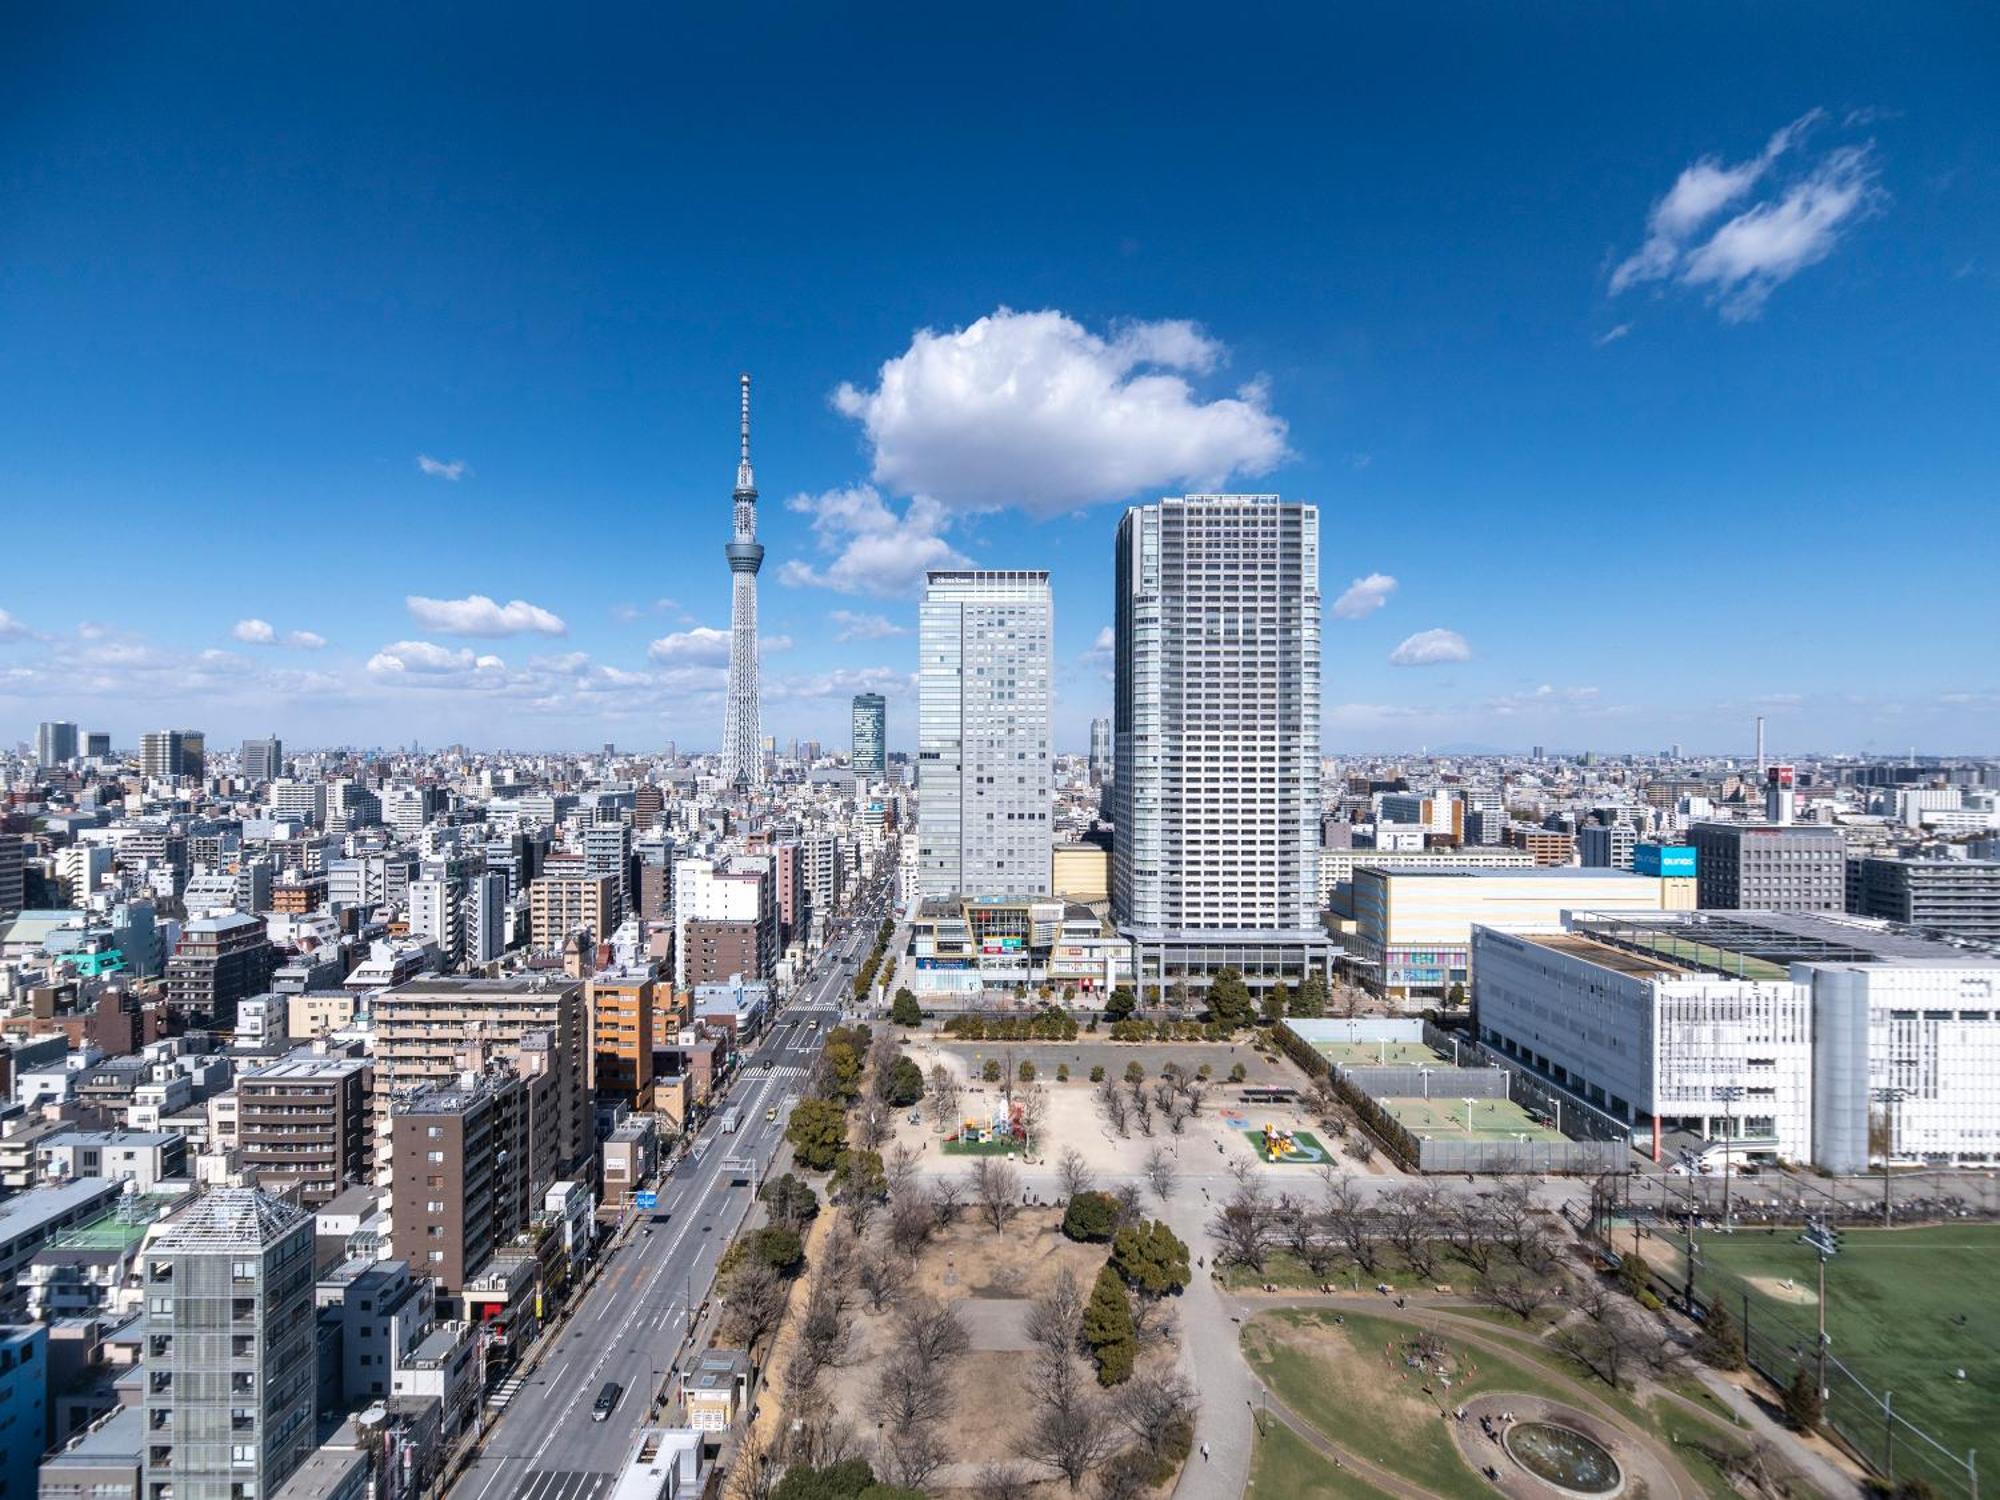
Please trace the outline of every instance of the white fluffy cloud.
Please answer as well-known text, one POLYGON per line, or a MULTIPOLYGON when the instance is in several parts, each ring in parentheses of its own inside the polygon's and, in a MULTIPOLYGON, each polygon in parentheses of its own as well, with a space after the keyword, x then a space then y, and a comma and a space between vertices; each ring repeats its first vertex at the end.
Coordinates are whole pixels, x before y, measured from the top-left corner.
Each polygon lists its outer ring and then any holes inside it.
POLYGON ((1229 396, 1203 401, 1185 376, 1209 374, 1224 361, 1226 350, 1187 321, 1134 322, 1095 334, 1059 311, 1017 312, 1002 308, 960 330, 918 330, 907 350, 882 364, 873 390, 842 384, 834 395, 835 408, 861 422, 873 452, 873 479, 893 493, 926 497, 950 511, 1017 507, 1041 516, 1172 487, 1217 488, 1235 474, 1265 474, 1285 456, 1286 423, 1269 409, 1267 390, 1253 381, 1229 396))
POLYGON ((418 454, 415 465, 423 473, 429 476, 441 478, 456 483, 469 472, 468 465, 462 460, 441 460, 426 454, 418 454))
POLYGON ((236 622, 231 631, 232 636, 239 641, 252 644, 272 644, 276 639, 275 629, 269 622, 256 618, 245 618, 236 622))
POLYGON ((1372 573, 1356 580, 1331 604, 1331 612, 1336 618, 1352 620, 1363 618, 1381 608, 1397 587, 1397 581, 1393 576, 1380 573, 1372 573))
POLYGON ((1422 666, 1465 661, 1471 657, 1471 650, 1465 638, 1454 630, 1435 628, 1410 635, 1390 653, 1389 662, 1399 666, 1422 666))
POLYGON ((673 633, 653 641, 648 648, 648 658, 655 662, 668 665, 727 665, 730 653, 730 632, 702 625, 689 630, 673 633))
POLYGON ((1718 218, 1752 198, 1825 115, 1816 109, 1775 133, 1756 157, 1731 165, 1707 156, 1688 166, 1650 212, 1646 242, 1614 269, 1608 286, 1613 296, 1646 282, 1673 282, 1707 291, 1727 321, 1755 318, 1774 288, 1829 255, 1850 223, 1883 201, 1871 146, 1843 146, 1829 151, 1776 193, 1735 213, 1702 239, 1718 218))
POLYGON ((503 605, 487 596, 474 594, 461 599, 439 599, 414 595, 406 596, 406 607, 420 625, 448 634, 487 637, 532 633, 561 636, 567 634, 567 623, 550 611, 518 598, 503 605))
POLYGON ((0 609, 0 641, 9 641, 23 639, 32 634, 25 623, 5 609, 0 609))
POLYGON ((821 549, 832 557, 821 569, 799 559, 788 560, 780 570, 779 580, 787 585, 824 587, 845 593, 894 597, 910 594, 922 585, 927 569, 970 566, 970 560, 955 550, 942 534, 950 519, 937 502, 921 497, 910 502, 899 517, 872 485, 862 485, 811 495, 797 495, 787 502, 788 510, 812 517, 812 527, 821 549))
POLYGON ((476 654, 468 648, 447 648, 428 641, 406 640, 386 645, 373 655, 366 664, 368 672, 379 676, 422 675, 439 675, 481 670, 497 671, 504 669, 505 662, 497 656, 476 654))
POLYGON ((307 630, 292 630, 285 637, 285 644, 296 649, 317 650, 327 646, 327 639, 319 633, 307 630))
POLYGON ((836 640, 841 642, 875 640, 909 634, 907 628, 893 622, 881 615, 856 612, 837 608, 829 613, 829 620, 836 628, 836 640))

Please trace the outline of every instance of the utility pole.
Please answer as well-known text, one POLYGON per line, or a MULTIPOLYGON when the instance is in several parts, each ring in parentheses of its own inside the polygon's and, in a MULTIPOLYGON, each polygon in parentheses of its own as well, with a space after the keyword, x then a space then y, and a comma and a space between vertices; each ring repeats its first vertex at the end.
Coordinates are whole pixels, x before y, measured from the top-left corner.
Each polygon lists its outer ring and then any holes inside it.
POLYGON ((1735 1128, 1734 1103, 1743 1096, 1744 1091, 1741 1085, 1724 1085, 1716 1087, 1713 1093, 1725 1106, 1723 1194, 1723 1210, 1725 1233, 1734 1230, 1731 1210, 1730 1186, 1731 1150, 1735 1128))
POLYGON ((1837 1234, 1824 1219, 1814 1221, 1799 1237, 1800 1242, 1815 1250, 1818 1257, 1818 1301, 1817 1388, 1823 1403, 1827 1396, 1826 1373, 1827 1350, 1829 1341, 1826 1326, 1826 1271, 1828 1260, 1840 1250, 1837 1234))
POLYGON ((1883 1107, 1884 1125, 1882 1171, 1883 1177, 1883 1227, 1892 1227, 1891 1175, 1894 1146, 1894 1110, 1907 1096, 1908 1090, 1898 1086, 1882 1086, 1871 1089, 1871 1097, 1883 1107))

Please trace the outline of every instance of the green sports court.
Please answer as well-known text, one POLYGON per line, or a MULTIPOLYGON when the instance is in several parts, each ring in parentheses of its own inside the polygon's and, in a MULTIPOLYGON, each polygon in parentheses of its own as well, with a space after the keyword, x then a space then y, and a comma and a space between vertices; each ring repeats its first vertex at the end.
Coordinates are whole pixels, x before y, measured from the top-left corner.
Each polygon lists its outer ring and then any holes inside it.
POLYGON ((1474 1099, 1469 1104, 1463 1098, 1391 1096, 1376 1101, 1392 1118, 1415 1138, 1490 1141, 1526 1141, 1560 1142, 1565 1139, 1559 1132, 1532 1119, 1520 1105, 1503 1098, 1474 1099))
POLYGON ((1320 1042, 1315 1044, 1315 1050, 1335 1067, 1361 1067, 1395 1065, 1416 1066, 1434 1066, 1446 1063, 1432 1048, 1420 1042, 1396 1041, 1320 1042))

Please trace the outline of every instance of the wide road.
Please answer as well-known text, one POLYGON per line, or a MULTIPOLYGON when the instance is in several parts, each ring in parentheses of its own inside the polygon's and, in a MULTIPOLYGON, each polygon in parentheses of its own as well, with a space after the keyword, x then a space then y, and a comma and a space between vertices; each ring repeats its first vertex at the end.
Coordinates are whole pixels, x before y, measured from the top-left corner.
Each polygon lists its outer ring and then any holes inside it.
POLYGON ((478 1457, 452 1489, 453 1500, 596 1500, 610 1490, 661 1380, 689 1351, 684 1346, 690 1296, 697 1307, 708 1296, 718 1257, 749 1212, 753 1193, 721 1171, 725 1157, 750 1156, 761 1172, 782 1143, 784 1099, 801 1093, 880 919, 875 900, 866 899, 848 934, 833 945, 806 986, 761 1038, 689 1154, 658 1187, 667 1223, 655 1227, 644 1212, 611 1252, 601 1275, 538 1366, 505 1387, 505 1403, 478 1457), (624 1387, 619 1404, 605 1421, 593 1421, 592 1404, 607 1380, 624 1387), (719 1118, 730 1105, 741 1110, 741 1125, 732 1135, 721 1132, 719 1118))

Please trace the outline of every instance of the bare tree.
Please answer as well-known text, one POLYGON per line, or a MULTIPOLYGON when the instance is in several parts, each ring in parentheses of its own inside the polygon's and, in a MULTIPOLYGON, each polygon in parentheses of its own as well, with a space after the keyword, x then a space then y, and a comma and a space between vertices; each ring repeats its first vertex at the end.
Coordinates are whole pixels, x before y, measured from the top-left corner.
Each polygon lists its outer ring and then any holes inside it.
POLYGON ((1372 1217, 1363 1206, 1360 1190, 1352 1177, 1329 1166, 1321 1171, 1321 1207, 1325 1220, 1351 1259, 1366 1273, 1375 1274, 1379 1263, 1379 1252, 1372 1217))
POLYGON ((1552 1339, 1554 1346, 1584 1366, 1614 1389, 1621 1388, 1626 1368, 1637 1347, 1632 1331, 1620 1316, 1612 1316, 1596 1322, 1572 1323, 1559 1328, 1552 1339))
POLYGON ((889 1483, 911 1490, 924 1491, 934 1476, 950 1462, 950 1452, 929 1422, 910 1427, 891 1430, 880 1445, 879 1468, 889 1483))
POLYGON ((1021 1455, 1050 1469, 1065 1480, 1072 1493, 1079 1489, 1085 1477, 1115 1448, 1115 1431, 1105 1418, 1102 1403, 1078 1381, 1065 1382, 1059 1393, 1044 1392, 1038 1402, 1036 1414, 1021 1442, 1021 1455))
POLYGON ((884 1100, 870 1096, 858 1112, 857 1131, 863 1146, 870 1151, 878 1150, 893 1134, 892 1111, 884 1100))
POLYGON ((1315 1276, 1324 1278, 1331 1266, 1336 1248, 1324 1218, 1308 1204, 1284 1194, 1280 1197, 1276 1217, 1287 1246, 1298 1260, 1315 1276))
POLYGON ((735 1460, 730 1469, 727 1493, 729 1500, 768 1500, 775 1486, 779 1471, 778 1465, 773 1462, 767 1447, 757 1436, 754 1428, 745 1427, 737 1444, 735 1460))
POLYGON ((888 1212, 888 1237, 890 1245, 903 1257, 914 1258, 923 1248, 935 1228, 935 1220, 931 1200, 917 1191, 906 1191, 891 1199, 888 1212))
POLYGON ((992 1157, 980 1157, 975 1162, 970 1174, 969 1185, 972 1198, 981 1216, 995 1233, 1004 1230, 1020 1209, 1021 1186, 1019 1174, 1013 1167, 992 1157))
POLYGON ((1142 1079, 1134 1078, 1128 1080, 1126 1095, 1131 1116, 1144 1136, 1150 1137, 1153 1133, 1152 1105, 1142 1079))
POLYGON ((940 1178, 931 1185, 929 1199, 933 1220, 940 1231, 950 1228, 957 1219, 965 1203, 965 1185, 955 1178, 940 1178))
POLYGON ((1024 1329, 1037 1350, 1035 1365, 1039 1377, 1074 1354, 1078 1347, 1085 1301, 1084 1295, 1073 1273, 1066 1266, 1060 1270, 1048 1289, 1031 1304, 1024 1329))
POLYGON ((1254 1269, 1261 1269, 1264 1263, 1268 1232, 1265 1203, 1261 1181, 1247 1175, 1216 1212, 1211 1222, 1210 1231, 1221 1247, 1221 1253, 1231 1260, 1254 1269))
POLYGON ((917 1171, 918 1157, 907 1146, 898 1145, 885 1161, 884 1179, 891 1199, 908 1190, 917 1171))
POLYGON ((1192 1422, 1198 1403, 1194 1387, 1176 1371, 1137 1375, 1121 1387, 1111 1412, 1133 1439, 1159 1458, 1177 1425, 1192 1422))
POLYGON ((1541 1278, 1520 1273, 1509 1275, 1481 1275, 1474 1292, 1481 1301, 1508 1311, 1527 1323, 1552 1300, 1551 1288, 1541 1278))
POLYGON ((725 1295, 725 1307, 736 1339, 745 1349, 754 1346, 778 1326, 787 1305, 789 1286, 780 1273, 764 1261, 753 1256, 747 1258, 732 1272, 725 1295))
POLYGON ((843 1416, 821 1384, 815 1382, 796 1391, 787 1390, 785 1404, 786 1423, 780 1440, 786 1465, 811 1468, 824 1467, 857 1456, 859 1445, 855 1429, 843 1416))
POLYGON ((987 1464, 981 1471, 973 1489, 976 1500, 1031 1500, 1033 1481, 1016 1466, 1010 1463, 987 1464))
POLYGON ((1126 1096, 1108 1076, 1100 1083, 1097 1093, 1097 1103, 1107 1122, 1120 1138, 1128 1138, 1130 1133, 1129 1114, 1126 1096))
POLYGON ((929 1095, 935 1119, 940 1126, 951 1126, 957 1123, 961 1089, 955 1074, 941 1063, 933 1064, 929 1077, 929 1095))
POLYGON ((1027 1150, 1032 1153, 1040 1148, 1049 1108, 1048 1092, 1043 1085, 1036 1083, 1025 1087, 1019 1097, 1027 1150))
POLYGON ((1489 1276, 1498 1246, 1495 1222, 1488 1198, 1483 1196, 1459 1198, 1448 1206, 1446 1222, 1453 1251, 1482 1278, 1489 1276))
POLYGON ((916 1296, 904 1300, 894 1319, 894 1335, 898 1351, 918 1361, 925 1370, 935 1373, 941 1370, 946 1361, 966 1352, 970 1345, 969 1336, 953 1305, 924 1296, 916 1296))
POLYGON ((1170 1200, 1177 1185, 1177 1174, 1171 1157, 1163 1148, 1154 1147, 1145 1158, 1143 1170, 1148 1184, 1163 1205, 1170 1200))
POLYGON ((949 1416, 954 1403, 950 1382, 940 1378, 941 1373, 927 1366, 904 1351, 899 1351, 880 1368, 874 1391, 876 1409, 881 1419, 893 1433, 905 1433, 949 1416))
POLYGON ((1064 1200, 1072 1199, 1080 1193, 1091 1190, 1094 1184, 1094 1177, 1081 1153, 1072 1146, 1064 1151, 1058 1161, 1058 1181, 1060 1193, 1064 1200))
POLYGON ((858 1271, 858 1284, 871 1310, 879 1313, 897 1301, 908 1283, 910 1272, 908 1262, 886 1252, 864 1257, 858 1271))
POLYGON ((1426 1185, 1401 1189, 1384 1196, 1382 1202, 1386 1215, 1386 1228, 1392 1242, 1401 1253, 1405 1261, 1418 1275, 1427 1279, 1434 1275, 1437 1261, 1436 1236, 1439 1228, 1438 1199, 1434 1189, 1426 1185))

